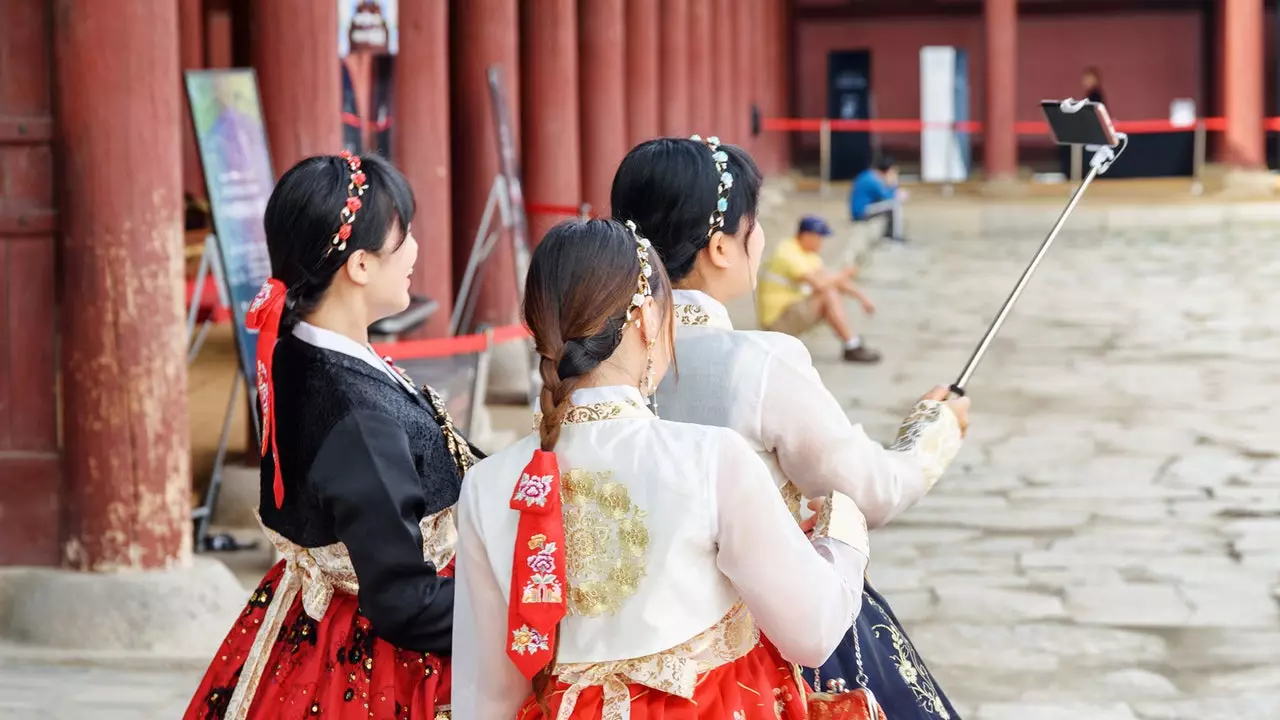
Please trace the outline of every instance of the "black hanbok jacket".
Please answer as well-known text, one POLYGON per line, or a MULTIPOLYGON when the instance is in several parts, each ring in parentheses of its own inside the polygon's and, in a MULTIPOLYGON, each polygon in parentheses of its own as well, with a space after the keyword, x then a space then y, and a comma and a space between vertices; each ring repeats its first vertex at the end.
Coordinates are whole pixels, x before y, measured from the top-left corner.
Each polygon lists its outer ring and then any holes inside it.
POLYGON ((399 648, 442 655, 450 654, 455 582, 424 558, 420 520, 457 504, 466 460, 441 426, 448 422, 443 408, 368 362, 345 353, 310 344, 286 333, 275 348, 273 375, 275 395, 276 445, 285 488, 283 506, 277 509, 272 492, 275 459, 270 452, 262 460, 260 514, 264 525, 301 547, 314 548, 341 542, 347 547, 359 584, 359 607, 377 635, 399 648))

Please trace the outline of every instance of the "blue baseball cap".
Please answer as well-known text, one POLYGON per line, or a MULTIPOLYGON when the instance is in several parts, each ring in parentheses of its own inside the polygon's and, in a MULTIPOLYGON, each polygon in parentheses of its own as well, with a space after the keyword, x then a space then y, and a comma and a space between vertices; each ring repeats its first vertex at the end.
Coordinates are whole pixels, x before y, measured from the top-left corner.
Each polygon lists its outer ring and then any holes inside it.
POLYGON ((832 235, 832 231, 828 223, 818 216, 809 215, 802 218, 799 224, 798 233, 812 232, 824 237, 832 235))

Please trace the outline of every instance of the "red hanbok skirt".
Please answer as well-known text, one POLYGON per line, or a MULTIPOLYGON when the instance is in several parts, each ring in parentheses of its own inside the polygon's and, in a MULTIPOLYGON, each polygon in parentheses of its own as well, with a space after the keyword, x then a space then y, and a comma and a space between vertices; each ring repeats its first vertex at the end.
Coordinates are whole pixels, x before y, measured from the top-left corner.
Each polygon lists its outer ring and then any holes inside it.
MULTIPOLYGON (((251 720, 308 718, 378 720, 434 720, 438 711, 448 708, 450 684, 448 659, 397 648, 372 634, 370 622, 360 613, 356 596, 336 591, 322 620, 314 621, 302 610, 301 593, 287 613, 247 716, 251 720)), ((247 656, 286 566, 282 560, 269 570, 218 651, 184 716, 184 720, 222 720, 247 656)), ((453 575, 452 563, 440 572, 442 576, 453 575)))
MULTIPOLYGON (((691 720, 695 718, 714 718, 718 720, 801 720, 807 717, 804 690, 793 665, 784 660, 771 643, 762 638, 760 644, 745 656, 700 675, 692 701, 637 684, 629 685, 631 720, 691 720)), ((605 714, 603 686, 591 686, 580 692, 571 718, 594 719, 610 716, 605 714)), ((517 720, 554 720, 569 685, 559 681, 548 699, 550 716, 544 716, 531 696, 517 716, 517 720)))

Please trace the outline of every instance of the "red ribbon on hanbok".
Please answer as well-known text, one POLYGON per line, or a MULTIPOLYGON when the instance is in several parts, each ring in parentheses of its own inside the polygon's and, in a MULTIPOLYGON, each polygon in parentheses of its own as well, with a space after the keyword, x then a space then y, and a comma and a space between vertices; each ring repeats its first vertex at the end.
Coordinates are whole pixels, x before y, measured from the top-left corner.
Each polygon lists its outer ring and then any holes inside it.
POLYGON ((274 415, 274 388, 272 371, 274 350, 278 337, 287 289, 281 281, 271 278, 266 281, 250 305, 246 317, 247 328, 258 332, 256 356, 257 387, 262 427, 261 454, 264 458, 269 449, 273 456, 274 473, 273 490, 276 507, 281 508, 284 498, 284 488, 278 453, 276 449, 276 425, 274 415))
POLYGON ((508 617, 509 644, 508 654, 525 677, 531 679, 554 659, 553 652, 558 623, 567 613, 567 579, 565 565, 565 530, 561 507, 560 486, 561 480, 555 453, 538 449, 523 471, 511 498, 510 507, 520 513, 514 554, 508 617))

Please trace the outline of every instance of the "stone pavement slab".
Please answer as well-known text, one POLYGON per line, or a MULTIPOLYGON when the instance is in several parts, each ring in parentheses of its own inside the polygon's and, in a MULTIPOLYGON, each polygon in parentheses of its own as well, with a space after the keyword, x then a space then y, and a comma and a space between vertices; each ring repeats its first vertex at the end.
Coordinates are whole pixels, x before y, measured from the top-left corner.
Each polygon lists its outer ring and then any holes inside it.
MULTIPOLYGON (((1277 603, 1280 568, 1280 384, 1280 260, 1267 227, 1200 224, 1217 211, 1184 211, 1182 230, 1139 209, 1112 209, 1101 219, 1066 227, 968 387, 974 403, 972 432, 955 464, 927 499, 873 535, 872 577, 887 576, 889 602, 909 594, 915 611, 921 586, 932 593, 927 614, 904 620, 936 677, 969 718, 1035 720, 1061 718, 1280 718, 1280 607, 1277 603)), ((1005 230, 978 236, 970 228, 952 229, 937 214, 914 224, 908 208, 909 243, 873 249, 858 281, 879 305, 876 318, 851 315, 867 342, 886 354, 880 367, 851 367, 838 362, 838 342, 822 327, 805 338, 828 385, 875 437, 887 440, 913 397, 954 377, 1052 222, 1032 210, 1011 217, 1005 230)), ((789 199, 787 211, 844 216, 834 202, 789 199)), ((791 228, 765 225, 773 239, 791 228)), ((997 218, 984 213, 980 223, 993 228, 997 218)))

